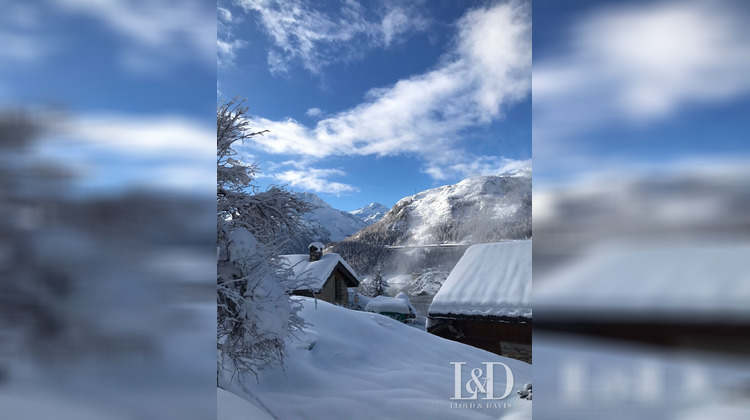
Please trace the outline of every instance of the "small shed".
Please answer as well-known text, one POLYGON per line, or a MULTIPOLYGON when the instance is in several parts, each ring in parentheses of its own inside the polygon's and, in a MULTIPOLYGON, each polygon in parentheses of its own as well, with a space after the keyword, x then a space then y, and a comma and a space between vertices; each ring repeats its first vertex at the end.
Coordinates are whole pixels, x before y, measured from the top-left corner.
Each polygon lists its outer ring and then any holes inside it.
POLYGON ((313 297, 332 303, 348 306, 348 287, 358 287, 360 282, 357 275, 353 268, 337 253, 323 254, 323 243, 315 242, 308 246, 309 254, 298 254, 282 255, 281 257, 292 270, 295 278, 291 279, 290 293, 294 295, 313 297))
POLYGON ((416 317, 416 311, 409 301, 408 296, 403 292, 394 297, 378 296, 370 300, 365 307, 365 311, 377 313, 387 316, 401 322, 406 322, 407 319, 411 319, 416 317))
POLYGON ((469 247, 438 291, 429 307, 427 331, 442 337, 458 341, 501 355, 531 362, 532 314, 531 304, 532 240, 518 240, 476 245, 469 247))

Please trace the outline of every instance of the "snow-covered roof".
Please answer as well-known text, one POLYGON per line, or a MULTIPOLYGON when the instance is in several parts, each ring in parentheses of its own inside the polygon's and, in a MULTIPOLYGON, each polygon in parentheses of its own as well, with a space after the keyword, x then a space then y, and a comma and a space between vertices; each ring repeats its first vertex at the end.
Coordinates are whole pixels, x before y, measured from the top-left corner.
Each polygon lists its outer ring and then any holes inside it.
POLYGON ((681 321, 694 317, 704 320, 715 319, 719 320, 750 319, 750 242, 716 242, 702 241, 697 243, 625 244, 599 247, 597 252, 540 282, 535 291, 534 304, 546 314, 553 314, 557 318, 573 315, 610 319, 681 321))
POLYGON ((408 296, 405 292, 399 292, 395 297, 395 298, 404 300, 412 313, 416 315, 417 313, 416 308, 412 305, 408 296))
POLYGON ((310 256, 307 254, 300 254, 282 255, 281 258, 285 260, 294 272, 295 279, 303 280, 309 278, 309 282, 305 282, 304 287, 300 287, 296 290, 307 290, 308 286, 313 292, 318 293, 338 264, 340 264, 351 273, 358 283, 359 278, 351 266, 337 253, 324 254, 318 261, 309 261, 310 256))
POLYGON ((379 313, 388 312, 407 314, 411 313, 411 309, 408 303, 408 299, 404 299, 400 297, 377 296, 368 302, 365 308, 366 311, 379 313))
POLYGON ((495 243, 471 245, 445 281, 436 295, 429 309, 429 315, 455 315, 478 316, 519 317, 532 318, 531 304, 532 240, 519 240, 495 243))

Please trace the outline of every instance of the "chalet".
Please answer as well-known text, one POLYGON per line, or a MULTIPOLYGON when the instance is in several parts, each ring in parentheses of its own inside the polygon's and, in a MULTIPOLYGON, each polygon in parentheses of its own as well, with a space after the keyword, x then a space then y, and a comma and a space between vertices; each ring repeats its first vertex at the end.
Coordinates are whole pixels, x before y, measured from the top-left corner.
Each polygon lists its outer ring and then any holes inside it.
POLYGON ((684 347, 721 352, 746 354, 750 344, 750 241, 731 241, 713 242, 705 239, 693 240, 685 238, 678 242, 621 243, 613 245, 601 245, 593 252, 564 268, 546 276, 535 290, 536 327, 542 330, 667 347, 684 347))
POLYGON ((324 245, 319 242, 314 242, 308 246, 309 254, 294 254, 281 256, 293 270, 295 278, 295 284, 292 288, 291 294, 296 295, 314 297, 332 303, 348 306, 348 293, 347 288, 360 286, 357 274, 338 253, 323 254, 324 245))
POLYGON ((395 297, 379 296, 369 300, 364 311, 378 313, 402 322, 405 322, 416 317, 416 309, 410 304, 408 296, 402 292, 395 297))
POLYGON ((532 318, 531 300, 532 240, 519 240, 495 243, 471 245, 466 251, 436 294, 428 310, 427 331, 442 337, 457 341, 501 355, 531 363, 532 318))

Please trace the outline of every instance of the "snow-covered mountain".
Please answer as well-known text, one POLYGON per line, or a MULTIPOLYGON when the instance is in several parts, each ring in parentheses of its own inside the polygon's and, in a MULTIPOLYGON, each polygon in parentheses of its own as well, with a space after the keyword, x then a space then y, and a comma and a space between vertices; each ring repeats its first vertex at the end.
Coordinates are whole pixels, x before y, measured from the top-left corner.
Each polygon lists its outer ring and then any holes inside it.
MULTIPOLYGON (((464 245, 510 239, 526 238, 531 236, 531 169, 497 175, 470 178, 453 185, 448 185, 428 190, 402 199, 379 221, 363 229, 335 246, 334 251, 339 253, 358 270, 368 272, 377 264, 383 264, 393 256, 384 251, 384 246, 399 246, 429 245, 451 243, 464 245)), ((430 258, 428 247, 409 251, 413 254, 425 254, 422 259, 430 258)))
POLYGON ((309 239, 323 242, 334 241, 340 241, 367 226, 367 223, 347 212, 335 209, 319 197, 312 193, 302 192, 296 194, 303 200, 311 204, 315 208, 310 212, 306 213, 303 217, 318 237, 309 239))
POLYGON ((516 238, 526 236, 521 230, 530 228, 531 208, 531 171, 521 171, 493 176, 485 176, 470 178, 453 185, 444 186, 425 191, 402 199, 377 223, 372 226, 372 230, 387 230, 400 232, 393 245, 420 245, 451 242, 468 244, 506 238, 516 238))
POLYGON ((370 225, 382 219, 385 214, 389 211, 389 208, 377 202, 374 202, 364 207, 350 212, 349 213, 362 220, 368 225, 370 225))

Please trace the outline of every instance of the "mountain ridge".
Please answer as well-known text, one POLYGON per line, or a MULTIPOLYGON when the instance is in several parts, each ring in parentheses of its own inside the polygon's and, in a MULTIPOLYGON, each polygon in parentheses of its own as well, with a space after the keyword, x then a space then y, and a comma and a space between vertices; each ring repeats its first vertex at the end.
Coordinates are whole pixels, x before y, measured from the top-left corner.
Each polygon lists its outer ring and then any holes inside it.
POLYGON ((297 192, 296 195, 302 200, 312 205, 313 209, 303 215, 303 218, 308 225, 313 228, 318 228, 318 234, 324 236, 316 239, 317 241, 326 242, 337 242, 353 234, 367 226, 365 222, 348 212, 337 210, 314 193, 304 192, 297 192), (321 227, 325 232, 320 231, 321 227))
POLYGON ((369 225, 373 224, 381 219, 390 209, 384 205, 377 202, 373 202, 362 208, 353 211, 347 212, 362 220, 369 225))
MULTIPOLYGON (((399 246, 416 247, 433 244, 450 243, 466 245, 510 239, 531 238, 531 169, 493 175, 469 178, 454 184, 433 188, 401 199, 377 222, 361 230, 333 246, 333 251, 339 253, 359 270, 368 272, 388 261, 386 246, 399 246)), ((428 252, 422 249, 420 258, 426 262, 428 252)))

